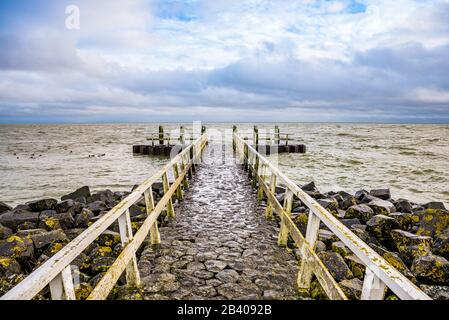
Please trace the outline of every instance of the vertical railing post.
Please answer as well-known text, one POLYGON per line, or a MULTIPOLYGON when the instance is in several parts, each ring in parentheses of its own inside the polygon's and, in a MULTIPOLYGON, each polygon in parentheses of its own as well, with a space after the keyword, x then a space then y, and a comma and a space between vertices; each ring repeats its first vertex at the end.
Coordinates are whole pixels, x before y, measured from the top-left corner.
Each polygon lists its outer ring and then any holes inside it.
POLYGON ((267 168, 264 164, 262 164, 260 170, 259 183, 257 197, 257 199, 260 203, 263 199, 264 191, 263 185, 265 182, 265 175, 267 168))
POLYGON ((280 130, 278 125, 276 125, 275 128, 275 144, 279 145, 280 143, 280 130))
POLYGON ((233 127, 233 136, 232 140, 233 144, 233 150, 235 154, 236 151, 236 141, 237 127, 235 124, 233 127))
POLYGON ((69 265, 64 268, 62 272, 57 275, 49 284, 52 300, 76 300, 72 274, 71 269, 69 265))
POLYGON ((258 180, 259 162, 259 156, 258 154, 254 154, 254 162, 253 177, 252 184, 253 188, 256 188, 258 180))
MULTIPOLYGON (((301 250, 301 256, 302 258, 299 269, 297 282, 299 290, 309 290, 313 273, 310 261, 306 257, 306 250, 307 250, 304 246, 301 250)), ((319 217, 311 211, 309 213, 306 234, 305 239, 309 246, 314 250, 318 236, 319 231, 320 221, 319 217)))
POLYGON ((361 300, 384 300, 386 286, 375 274, 371 269, 367 268, 366 267, 364 280, 362 289, 361 300))
MULTIPOLYGON (((129 210, 128 208, 118 219, 119 229, 120 234, 122 246, 125 247, 133 238, 132 228, 129 210)), ((126 268, 126 280, 128 285, 133 286, 140 286, 140 277, 137 265, 137 259, 135 250, 133 256, 126 268)))
POLYGON ((181 158, 181 170, 185 175, 183 181, 183 186, 185 190, 189 187, 188 177, 187 177, 188 175, 186 171, 186 165, 185 158, 184 154, 181 158))
MULTIPOLYGON (((147 215, 150 215, 154 208, 155 207, 153 193, 151 185, 144 193, 147 215)), ((161 243, 160 234, 158 228, 158 221, 156 220, 153 224, 150 229, 150 234, 151 244, 155 245, 161 243)))
MULTIPOLYGON (((273 206, 270 199, 267 194, 268 201, 265 214, 266 219, 270 219, 269 220, 273 219, 273 206)), ((276 175, 272 172, 271 171, 270 182, 269 190, 275 197, 276 193, 276 175)))
MULTIPOLYGON (((179 174, 178 163, 174 163, 176 164, 173 164, 173 174, 176 182, 180 175, 179 174)), ((180 201, 183 200, 183 192, 181 188, 181 184, 180 183, 176 190, 177 199, 180 201)))
POLYGON ((254 126, 253 138, 253 142, 255 150, 258 151, 259 147, 259 138, 258 127, 256 126, 254 126))
POLYGON ((291 216, 292 205, 293 201, 293 192, 288 188, 286 188, 283 207, 284 214, 281 214, 281 222, 279 235, 278 240, 278 245, 283 247, 287 245, 289 232, 288 234, 288 228, 286 224, 286 222, 285 215, 290 216, 291 216))
MULTIPOLYGON (((172 197, 169 198, 167 205, 167 216, 170 218, 175 218, 175 214, 173 206, 172 197)), ((164 195, 167 194, 170 188, 170 184, 169 184, 167 172, 165 172, 162 177, 163 187, 164 195)))

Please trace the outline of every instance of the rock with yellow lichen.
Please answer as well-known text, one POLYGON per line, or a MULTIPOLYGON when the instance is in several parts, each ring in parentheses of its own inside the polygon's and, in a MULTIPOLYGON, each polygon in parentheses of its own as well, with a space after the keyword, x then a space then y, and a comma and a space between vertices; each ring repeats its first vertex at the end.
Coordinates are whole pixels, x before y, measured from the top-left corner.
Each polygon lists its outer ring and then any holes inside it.
POLYGON ((105 230, 96 240, 96 241, 100 246, 104 246, 113 247, 122 241, 119 233, 109 230, 105 230))
POLYGON ((4 226, 0 224, 0 240, 3 240, 7 238, 13 234, 11 233, 13 233, 11 229, 4 226))
POLYGON ((347 297, 348 299, 355 300, 359 300, 361 297, 363 283, 360 279, 356 278, 355 278, 348 280, 344 280, 340 282, 339 281, 339 285, 342 290, 347 297))
POLYGON ((346 264, 343 258, 340 254, 333 252, 325 251, 327 252, 322 252, 318 253, 318 256, 334 278, 338 281, 347 279, 351 279, 354 277, 352 272, 346 264))
POLYGON ((18 275, 22 272, 20 264, 14 259, 10 257, 4 257, 0 256, 0 277, 10 277, 13 275, 18 275))
POLYGON ((421 257, 417 257, 413 262, 411 270, 414 274, 418 280, 425 284, 446 285, 449 283, 449 262, 444 258, 433 254, 429 254, 429 255, 421 257))
POLYGON ((448 228, 439 235, 435 237, 434 249, 434 253, 435 253, 446 258, 447 259, 449 259, 449 228, 448 228))
POLYGON ((391 231, 395 229, 399 229, 399 226, 395 219, 385 215, 379 214, 372 218, 367 222, 367 226, 366 230, 380 241, 391 240, 391 231))
POLYGON ((429 236, 435 237, 440 235, 445 229, 449 228, 449 211, 440 209, 426 209, 420 217, 419 226, 417 233, 418 235, 429 236))
POLYGON ((28 257, 32 257, 34 253, 34 248, 32 240, 28 237, 21 237, 14 235, 4 240, 0 241, 0 256, 6 257, 17 258, 28 257))

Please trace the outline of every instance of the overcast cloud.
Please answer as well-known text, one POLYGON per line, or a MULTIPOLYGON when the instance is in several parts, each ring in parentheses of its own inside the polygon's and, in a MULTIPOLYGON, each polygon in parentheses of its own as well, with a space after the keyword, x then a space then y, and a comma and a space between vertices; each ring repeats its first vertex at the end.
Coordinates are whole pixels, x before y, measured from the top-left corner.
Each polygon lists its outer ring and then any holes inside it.
POLYGON ((0 123, 128 121, 188 121, 195 120, 218 121, 361 121, 396 122, 449 122, 449 0, 337 0, 272 1, 262 0, 237 1, 233 0, 72 0, 18 0, 0 2, 0 123), (76 4, 81 10, 81 30, 67 30, 65 9, 68 4, 76 4))

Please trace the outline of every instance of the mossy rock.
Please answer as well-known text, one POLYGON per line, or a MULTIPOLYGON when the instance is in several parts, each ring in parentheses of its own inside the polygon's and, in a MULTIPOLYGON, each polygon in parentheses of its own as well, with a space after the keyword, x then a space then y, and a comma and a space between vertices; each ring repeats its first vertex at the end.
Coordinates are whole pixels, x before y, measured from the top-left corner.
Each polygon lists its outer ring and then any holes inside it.
POLYGON ((363 280, 365 275, 365 272, 366 268, 362 261, 356 256, 356 255, 353 254, 349 255, 344 258, 346 262, 354 276, 355 277, 361 280, 363 280))
POLYGON ((113 247, 119 243, 121 243, 121 238, 119 233, 113 231, 107 230, 106 229, 96 240, 96 241, 100 246, 104 246, 113 247))
POLYGON ((351 254, 351 251, 347 248, 343 242, 339 241, 332 243, 331 248, 332 251, 337 253, 344 257, 351 254))
POLYGON ((306 233, 308 221, 308 214, 304 213, 299 213, 293 219, 296 225, 302 234, 305 235, 306 233))
POLYGON ((446 258, 447 259, 449 259, 449 229, 446 229, 446 230, 436 237, 435 238, 434 249, 434 253, 435 253, 446 258))
POLYGON ((32 240, 28 237, 21 237, 13 235, 4 240, 0 241, 0 256, 13 258, 32 257, 34 253, 34 248, 32 240))
POLYGON ((93 291, 93 287, 88 283, 81 283, 75 287, 75 295, 77 300, 86 300, 89 296, 92 291, 93 291))
POLYGON ((0 240, 3 240, 7 238, 13 234, 13 233, 12 229, 6 227, 0 224, 0 240))
POLYGON ((311 284, 310 291, 310 295, 312 299, 319 300, 329 300, 329 299, 321 285, 318 280, 314 280, 311 284))
POLYGON ((449 227, 449 211, 445 210, 437 209, 426 209, 420 219, 419 227, 417 233, 418 235, 429 236, 433 237, 438 236, 442 233, 449 227))
POLYGON ((355 300, 360 300, 362 291, 363 283, 360 279, 356 278, 355 278, 348 280, 344 280, 340 282, 339 281, 339 285, 342 290, 348 299, 355 300))
POLYGON ((364 222, 368 221, 374 216, 374 212, 372 208, 365 204, 360 204, 358 205, 354 205, 350 207, 346 210, 345 217, 346 218, 356 218, 364 222))
POLYGON ((414 274, 418 280, 425 284, 446 285, 449 283, 449 262, 445 258, 432 254, 422 257, 417 257, 414 261, 411 269, 414 274))
POLYGON ((21 267, 19 263, 14 259, 10 257, 1 257, 0 255, 0 276, 10 277, 12 275, 18 275, 22 273, 21 267))
POLYGON ((354 277, 352 272, 346 264, 343 258, 340 254, 333 252, 325 251, 327 252, 322 252, 318 253, 318 256, 334 278, 335 280, 340 281, 347 279, 351 279, 354 277))
POLYGON ((431 251, 433 244, 433 239, 428 236, 421 236, 405 231, 396 229, 391 231, 391 236, 399 252, 403 251, 405 247, 412 246, 418 246, 423 248, 426 247, 431 251))

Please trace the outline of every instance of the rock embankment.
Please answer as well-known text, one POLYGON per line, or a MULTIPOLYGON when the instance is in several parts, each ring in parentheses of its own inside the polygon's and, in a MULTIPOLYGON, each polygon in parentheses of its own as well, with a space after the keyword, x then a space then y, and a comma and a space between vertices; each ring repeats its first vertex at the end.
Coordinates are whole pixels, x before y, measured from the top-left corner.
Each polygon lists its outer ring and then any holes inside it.
MULTIPOLYGON (((60 201, 53 199, 44 199, 30 202, 13 208, 0 201, 0 296, 5 293, 81 233, 127 196, 131 192, 113 192, 109 190, 102 191, 91 194, 88 186, 81 188, 70 194, 63 196, 60 201)), ((86 298, 103 274, 112 264, 120 253, 122 248, 117 221, 82 253, 73 262, 76 285, 76 292, 78 299, 86 298)), ((144 200, 130 207, 133 232, 138 230, 146 217, 146 212, 144 200)), ((154 184, 153 189, 155 201, 162 197, 162 185, 154 184)), ((48 287, 35 298, 44 299, 49 297, 48 287)), ((119 284, 124 284, 124 279, 120 279, 119 284)))
MULTIPOLYGON (((419 204, 403 199, 393 200, 389 189, 361 190, 353 194, 342 191, 336 192, 321 193, 313 182, 301 187, 305 192, 315 199, 360 238, 431 297, 435 299, 449 299, 449 212, 441 202, 431 202, 424 204, 419 204)), ((365 268, 361 261, 322 223, 320 229, 316 250, 324 263, 349 297, 355 299, 360 298, 365 268)), ((301 232, 305 234, 309 211, 297 198, 293 205, 293 217, 301 232)), ((316 298, 324 297, 324 293, 316 280, 312 287, 312 296, 316 298)), ((279 200, 283 200, 284 189, 278 188, 277 192, 279 200)), ((398 298, 389 291, 386 298, 391 299, 398 298)))

